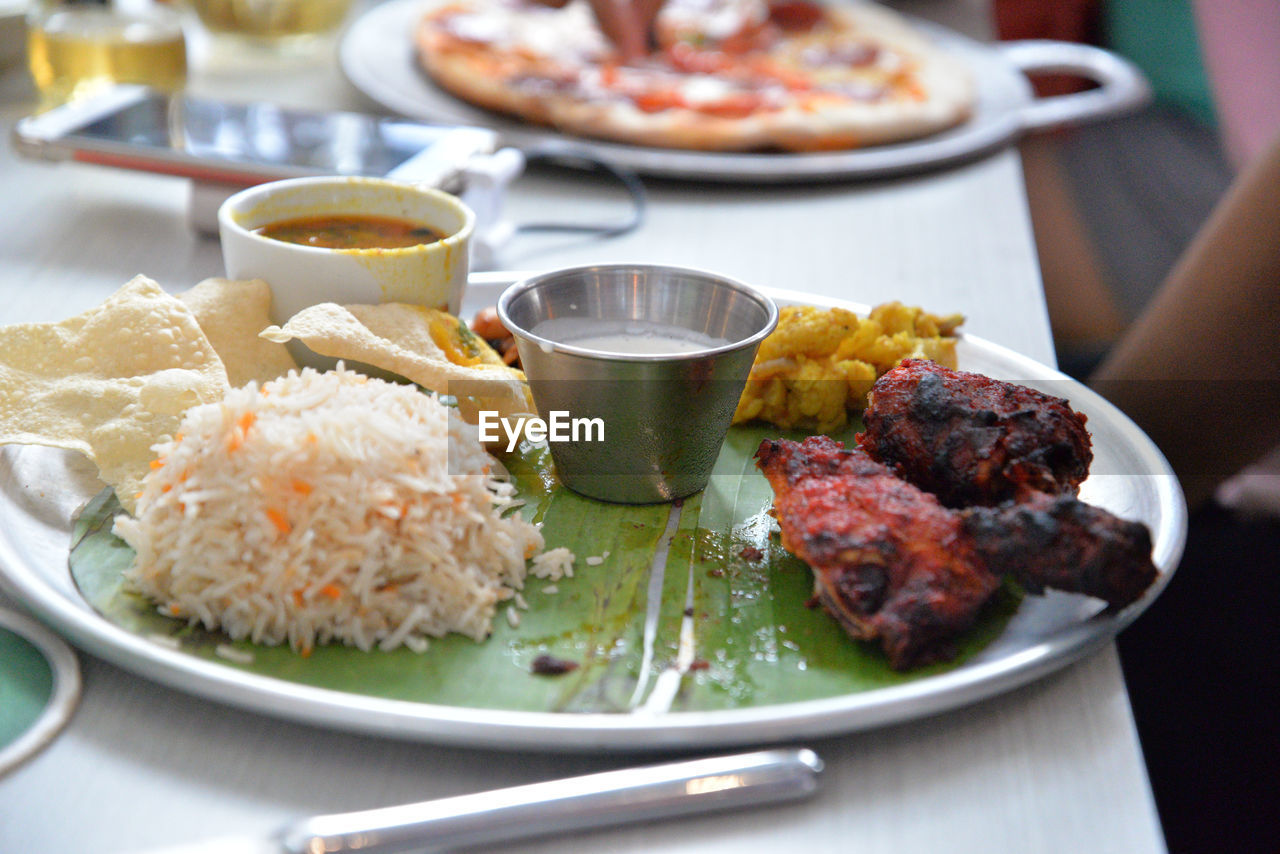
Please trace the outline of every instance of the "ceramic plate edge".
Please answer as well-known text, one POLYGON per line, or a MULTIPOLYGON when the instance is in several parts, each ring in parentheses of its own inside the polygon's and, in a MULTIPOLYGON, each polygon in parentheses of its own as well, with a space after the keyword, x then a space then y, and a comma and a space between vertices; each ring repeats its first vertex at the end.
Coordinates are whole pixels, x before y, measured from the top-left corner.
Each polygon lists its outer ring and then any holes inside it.
POLYGON ((0 626, 25 640, 38 650, 48 663, 52 676, 52 687, 48 701, 31 725, 12 742, 0 749, 0 777, 4 776, 34 756, 54 739, 68 723, 78 704, 81 691, 81 680, 79 666, 75 654, 60 637, 32 618, 8 608, 0 607, 0 626))

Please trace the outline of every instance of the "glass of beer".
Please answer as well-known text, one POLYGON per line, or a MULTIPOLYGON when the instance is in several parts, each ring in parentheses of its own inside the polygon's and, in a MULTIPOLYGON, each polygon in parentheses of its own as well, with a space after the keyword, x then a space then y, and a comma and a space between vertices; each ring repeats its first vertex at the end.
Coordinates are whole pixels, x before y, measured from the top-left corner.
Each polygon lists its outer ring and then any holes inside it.
POLYGON ((144 0, 34 0, 28 14, 28 59, 30 71, 47 106, 89 95, 116 83, 138 83, 172 91, 183 88, 187 75, 186 45, 180 15, 168 5, 144 0))
POLYGON ((203 26, 212 34, 237 38, 269 45, 292 41, 306 40, 332 33, 343 23, 352 5, 352 0, 189 0, 203 26))

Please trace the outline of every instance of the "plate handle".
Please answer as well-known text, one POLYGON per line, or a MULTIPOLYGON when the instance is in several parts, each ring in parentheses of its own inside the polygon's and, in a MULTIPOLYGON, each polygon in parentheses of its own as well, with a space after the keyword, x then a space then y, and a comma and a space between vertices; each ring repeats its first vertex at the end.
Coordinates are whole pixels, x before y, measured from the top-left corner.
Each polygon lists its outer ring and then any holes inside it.
POLYGON ((1035 99, 1019 111, 1019 120, 1024 131, 1035 132, 1113 117, 1133 111, 1147 104, 1151 98, 1151 88, 1141 70, 1131 62, 1109 51, 1090 45, 1050 40, 1024 40, 999 43, 994 45, 1011 65, 1024 73, 1064 73, 1083 77, 1099 84, 1098 88, 1080 92, 1035 99))

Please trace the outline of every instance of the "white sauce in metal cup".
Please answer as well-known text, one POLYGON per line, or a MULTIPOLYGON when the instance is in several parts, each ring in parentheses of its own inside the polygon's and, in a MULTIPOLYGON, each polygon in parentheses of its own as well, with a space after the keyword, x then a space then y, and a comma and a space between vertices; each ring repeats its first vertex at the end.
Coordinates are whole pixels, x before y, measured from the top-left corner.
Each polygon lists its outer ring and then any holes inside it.
POLYGON ((603 321, 591 318, 562 317, 549 319, 538 324, 531 330, 534 335, 561 344, 602 353, 629 355, 660 355, 688 353, 725 346, 732 342, 727 339, 714 337, 694 330, 647 321, 603 321))

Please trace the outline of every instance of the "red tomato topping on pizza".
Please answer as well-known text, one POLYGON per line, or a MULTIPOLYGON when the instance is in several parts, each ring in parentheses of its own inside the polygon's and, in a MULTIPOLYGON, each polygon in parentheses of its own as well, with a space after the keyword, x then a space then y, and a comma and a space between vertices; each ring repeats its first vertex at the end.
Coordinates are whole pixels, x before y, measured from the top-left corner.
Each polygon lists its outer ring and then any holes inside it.
POLYGON ((717 48, 725 53, 739 55, 751 52, 767 50, 777 41, 778 28, 769 26, 767 22, 761 23, 753 23, 749 22, 736 32, 717 41, 717 48))
POLYGON ((678 91, 671 89, 665 90, 653 90, 642 92, 632 96, 632 100, 638 109, 647 113, 653 113, 677 107, 684 106, 684 100, 678 91))
POLYGON ((809 0, 774 0, 769 5, 769 19, 778 26, 787 31, 800 31, 812 29, 824 18, 824 13, 820 5, 809 0))
POLYGON ((692 45, 684 42, 678 42, 670 47, 667 52, 667 60, 671 67, 679 71, 689 73, 715 73, 728 69, 732 63, 728 56, 719 51, 700 50, 692 45))
POLYGON ((723 118, 744 118, 758 111, 766 105, 765 98, 759 93, 748 91, 731 92, 711 100, 691 100, 675 89, 655 89, 633 94, 631 99, 638 109, 649 114, 676 108, 684 108, 708 115, 723 118))

